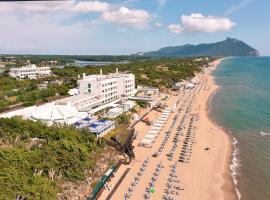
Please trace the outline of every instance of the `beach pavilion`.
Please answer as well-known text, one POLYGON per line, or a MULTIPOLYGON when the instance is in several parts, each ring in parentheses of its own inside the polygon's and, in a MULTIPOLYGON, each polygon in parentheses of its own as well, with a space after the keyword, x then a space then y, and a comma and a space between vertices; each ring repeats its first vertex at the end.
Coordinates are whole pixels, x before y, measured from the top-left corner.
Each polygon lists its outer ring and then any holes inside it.
POLYGON ((54 123, 67 124, 72 124, 79 120, 87 117, 88 116, 87 112, 79 112, 75 107, 70 104, 63 105, 52 102, 53 103, 48 103, 41 106, 36 107, 31 113, 29 117, 30 119, 40 121, 46 122, 49 126, 50 125, 54 123))

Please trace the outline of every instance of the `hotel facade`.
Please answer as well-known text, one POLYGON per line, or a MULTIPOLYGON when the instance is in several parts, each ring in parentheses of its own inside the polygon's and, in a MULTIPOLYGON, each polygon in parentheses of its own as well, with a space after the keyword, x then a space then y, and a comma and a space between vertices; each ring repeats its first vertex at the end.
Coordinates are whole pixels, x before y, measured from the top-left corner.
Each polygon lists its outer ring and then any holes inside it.
POLYGON ((50 67, 38 67, 34 64, 32 64, 28 63, 26 66, 15 68, 11 68, 9 74, 10 76, 20 80, 23 79, 27 78, 32 79, 36 79, 40 77, 50 76, 51 75, 51 71, 50 67))
POLYGON ((135 84, 135 75, 128 73, 118 73, 118 70, 116 68, 116 73, 105 75, 103 75, 101 70, 99 75, 92 75, 86 76, 84 73, 81 80, 78 80, 78 86, 79 94, 65 99, 59 100, 59 102, 65 103, 72 102, 75 107, 80 111, 89 111, 98 108, 102 106, 113 102, 120 101, 121 99, 125 100, 132 96, 136 93, 135 84))

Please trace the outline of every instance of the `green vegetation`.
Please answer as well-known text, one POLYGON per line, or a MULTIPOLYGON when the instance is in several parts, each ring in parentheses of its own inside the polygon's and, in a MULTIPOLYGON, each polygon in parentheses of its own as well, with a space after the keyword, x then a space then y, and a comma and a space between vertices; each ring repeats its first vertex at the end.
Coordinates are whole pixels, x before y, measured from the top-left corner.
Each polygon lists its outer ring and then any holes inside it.
POLYGON ((116 136, 120 143, 123 144, 124 144, 129 133, 128 128, 129 125, 127 124, 118 124, 118 125, 115 129, 111 131, 107 134, 106 135, 104 138, 108 141, 110 141, 112 136, 116 136))
POLYGON ((126 114, 128 113, 124 113, 120 115, 116 118, 117 125, 115 129, 111 131, 107 134, 106 133, 105 139, 110 141, 112 136, 116 136, 122 145, 125 141, 129 133, 128 128, 129 127, 130 115, 126 114))
POLYGON ((5 119, 1 118, 0 121, 0 166, 1 170, 0 175, 0 199, 13 199, 17 197, 23 197, 29 199, 47 199, 49 200, 56 199, 56 195, 59 190, 59 184, 63 181, 76 181, 84 179, 86 171, 93 170, 95 165, 95 160, 105 143, 101 141, 96 141, 94 136, 87 129, 79 130, 72 127, 63 127, 56 125, 49 127, 40 122, 35 122, 18 118, 5 119))
POLYGON ((12 56, 16 58, 16 62, 22 64, 28 60, 29 60, 34 64, 39 64, 43 61, 55 61, 59 62, 56 64, 64 65, 67 63, 74 63, 75 60, 90 61, 110 61, 114 62, 132 60, 137 59, 137 57, 133 56, 123 56, 105 55, 2 55, 1 57, 0 55, 0 59, 5 60, 5 57, 12 56))
POLYGON ((94 67, 90 66, 86 67, 66 67, 63 69, 53 69, 54 74, 58 75, 59 77, 63 77, 76 78, 79 73, 81 77, 83 73, 89 74, 87 75, 99 73, 99 69, 103 69, 103 73, 111 73, 115 72, 115 68, 119 68, 119 71, 125 72, 123 71, 134 73, 136 77, 136 84, 152 86, 157 87, 171 87, 174 83, 193 76, 196 71, 200 71, 202 66, 208 64, 208 61, 203 61, 205 60, 195 62, 193 58, 163 58, 161 59, 155 59, 139 60, 132 62, 128 64, 115 64, 106 66, 98 67, 94 67))
POLYGON ((149 105, 148 104, 146 101, 138 100, 136 102, 141 108, 145 108, 149 105))
POLYGON ((12 105, 21 104, 26 106, 33 105, 39 102, 47 102, 50 97, 54 97, 57 94, 61 96, 67 95, 69 88, 75 87, 72 81, 59 84, 54 81, 55 77, 40 79, 42 80, 17 80, 13 78, 4 75, 0 77, 0 112, 8 109, 12 105), (45 81, 48 87, 43 89, 38 89, 38 85, 45 81))
POLYGON ((15 55, 16 59, 17 59, 16 64, 20 66, 27 60, 30 59, 32 63, 41 64, 42 61, 47 61, 54 60, 64 64, 68 62, 72 63, 75 59, 93 61, 116 61, 129 60, 132 62, 128 64, 114 64, 106 66, 96 67, 89 66, 87 67, 65 67, 64 69, 54 68, 53 71, 58 77, 50 77, 39 80, 17 80, 8 76, 6 72, 0 76, 0 112, 9 109, 12 105, 21 106, 27 106, 42 102, 46 102, 57 95, 63 96, 66 95, 69 89, 77 86, 76 82, 78 75, 82 76, 84 72, 89 75, 99 73, 99 69, 102 68, 105 74, 115 72, 115 68, 119 68, 119 71, 134 73, 136 77, 136 85, 144 85, 162 88, 170 88, 174 83, 193 76, 196 71, 200 71, 202 66, 207 65, 209 61, 204 60, 198 61, 194 61, 194 58, 168 58, 152 59, 143 57, 127 56, 77 56, 27 55, 15 55), (39 84, 44 83, 45 80, 47 84, 47 87, 43 89, 38 89, 39 84))
MULTIPOLYGON (((69 181, 73 182, 84 180, 86 175, 94 169, 97 160, 103 148, 107 144, 102 140, 95 140, 95 136, 85 129, 78 130, 73 127, 54 125, 50 127, 40 122, 35 122, 19 118, 3 119, 0 118, 0 166, 1 170, 0 175, 0 200, 3 199, 56 199, 57 193, 61 192, 60 185, 64 182, 69 181)), ((203 60, 195 62, 193 58, 174 58, 148 59, 142 58, 138 59, 122 56, 117 57, 109 56, 28 56, 15 56, 19 60, 16 64, 21 63, 25 60, 30 59, 32 63, 40 64, 41 61, 48 60, 56 60, 60 63, 73 62, 74 59, 83 60, 93 60, 112 61, 131 60, 131 63, 122 65, 121 64, 98 67, 65 67, 64 69, 54 68, 53 71, 58 77, 50 77, 39 80, 17 80, 7 76, 7 74, 0 76, 0 112, 10 107, 12 105, 31 105, 42 102, 46 102, 56 95, 66 95, 69 88, 75 87, 78 74, 98 74, 101 67, 104 73, 113 73, 117 67, 120 71, 134 73, 136 77, 136 84, 164 88, 170 88, 174 83, 193 76, 196 71, 200 71, 202 66, 208 65, 208 61, 203 60), (44 89, 39 88, 40 84, 47 83, 44 89)), ((108 141, 111 136, 116 136, 122 144, 128 135, 129 115, 123 114, 117 118, 118 127, 107 135, 108 141)), ((147 106, 147 103, 138 100, 138 105, 143 108, 147 106)))
POLYGON ((129 116, 126 114, 124 113, 122 114, 117 117, 117 123, 120 124, 128 124, 129 122, 129 116))
POLYGON ((157 56, 159 57, 164 56, 168 57, 169 56, 225 56, 223 57, 232 56, 258 56, 258 51, 245 43, 236 39, 228 38, 226 40, 214 43, 206 44, 192 45, 188 44, 186 45, 169 47, 165 47, 157 51, 154 51, 145 53, 146 56, 153 56, 153 57, 157 56))

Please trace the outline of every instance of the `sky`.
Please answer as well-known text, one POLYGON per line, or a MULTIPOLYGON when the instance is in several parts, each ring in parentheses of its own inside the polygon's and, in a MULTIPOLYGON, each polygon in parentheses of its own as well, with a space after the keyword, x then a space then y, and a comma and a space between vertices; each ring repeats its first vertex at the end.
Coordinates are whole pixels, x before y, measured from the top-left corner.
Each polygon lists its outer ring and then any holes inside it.
POLYGON ((156 50, 163 47, 190 44, 208 43, 220 41, 230 37, 242 40, 260 51, 260 55, 270 55, 270 47, 269 43, 270 29, 269 21, 270 17, 270 0, 264 0, 98 0, 90 0, 86 1, 76 0, 68 1, 0 2, 0 53, 13 54, 56 54, 121 55, 156 50))

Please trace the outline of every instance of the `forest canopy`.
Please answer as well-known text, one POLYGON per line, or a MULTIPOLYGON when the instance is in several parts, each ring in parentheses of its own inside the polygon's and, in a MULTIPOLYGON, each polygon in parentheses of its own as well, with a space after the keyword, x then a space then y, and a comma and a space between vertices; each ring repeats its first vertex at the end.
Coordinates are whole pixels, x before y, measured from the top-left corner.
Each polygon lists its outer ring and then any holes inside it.
POLYGON ((0 118, 0 139, 1 143, 0 154, 0 187, 1 191, 0 195, 0 199, 13 199, 16 197, 27 197, 27 199, 56 199, 56 195, 59 191, 58 182, 63 181, 76 181, 84 179, 86 170, 93 170, 95 164, 95 160, 99 152, 101 152, 104 146, 103 142, 95 139, 95 136, 86 129, 79 130, 69 126, 64 126, 54 125, 49 127, 41 122, 34 122, 30 120, 24 120, 18 117, 9 119, 0 118))

